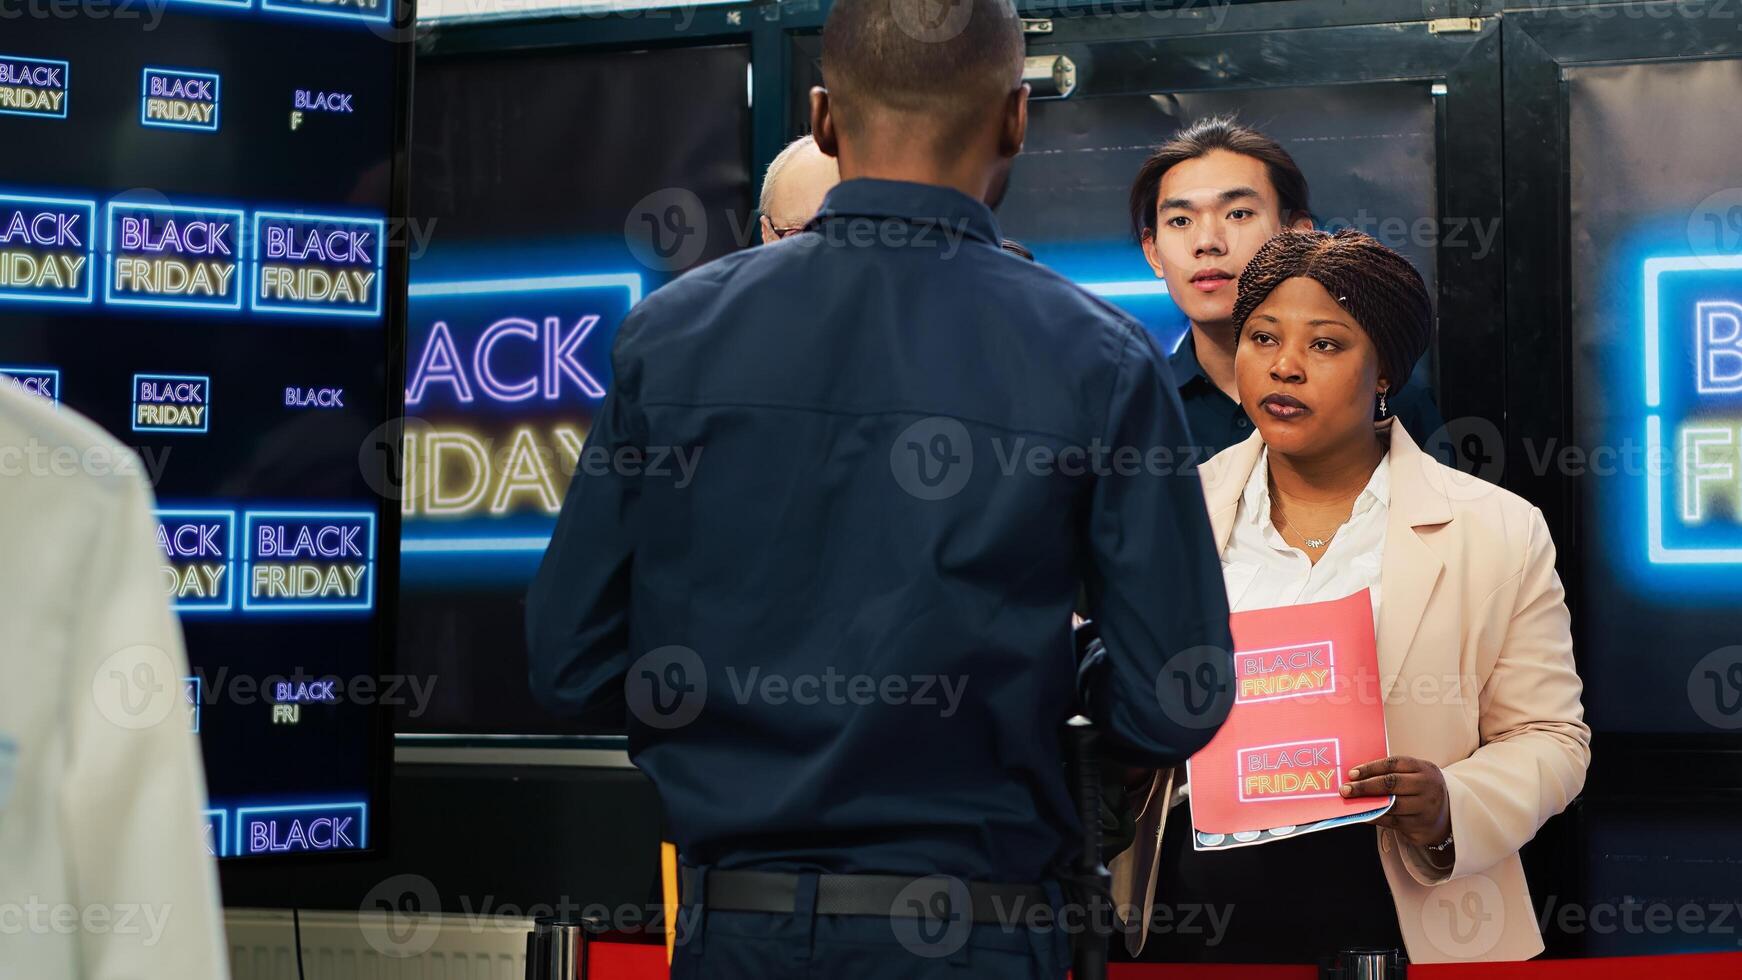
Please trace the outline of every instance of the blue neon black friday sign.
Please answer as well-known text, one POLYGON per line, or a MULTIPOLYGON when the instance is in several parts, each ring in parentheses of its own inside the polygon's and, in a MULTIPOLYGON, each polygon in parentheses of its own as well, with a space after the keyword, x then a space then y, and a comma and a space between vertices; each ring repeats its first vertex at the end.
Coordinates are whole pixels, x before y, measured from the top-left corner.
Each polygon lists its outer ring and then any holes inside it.
POLYGON ((643 295, 642 276, 636 272, 520 276, 417 282, 410 287, 411 330, 406 397, 407 414, 424 423, 407 431, 404 446, 402 551, 409 557, 448 554, 539 554, 545 549, 587 433, 587 421, 610 383, 609 350, 617 325, 643 295))
POLYGON ((1644 262, 1645 422, 1648 459, 1646 497, 1649 561, 1654 564, 1742 564, 1742 470, 1738 453, 1742 446, 1742 256, 1655 257, 1644 262))

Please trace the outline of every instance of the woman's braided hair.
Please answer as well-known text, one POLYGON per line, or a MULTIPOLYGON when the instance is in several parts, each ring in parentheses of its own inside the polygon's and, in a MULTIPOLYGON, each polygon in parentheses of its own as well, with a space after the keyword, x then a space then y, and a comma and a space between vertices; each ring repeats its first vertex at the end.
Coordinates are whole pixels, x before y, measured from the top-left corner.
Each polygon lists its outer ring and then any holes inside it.
POLYGON ((1373 341, 1392 396, 1401 389, 1430 341, 1433 315, 1430 299, 1422 277, 1404 257, 1365 234, 1349 228, 1333 233, 1321 231, 1284 231, 1262 245, 1239 277, 1233 319, 1240 334, 1253 311, 1285 280, 1303 277, 1316 281, 1352 316, 1373 341))

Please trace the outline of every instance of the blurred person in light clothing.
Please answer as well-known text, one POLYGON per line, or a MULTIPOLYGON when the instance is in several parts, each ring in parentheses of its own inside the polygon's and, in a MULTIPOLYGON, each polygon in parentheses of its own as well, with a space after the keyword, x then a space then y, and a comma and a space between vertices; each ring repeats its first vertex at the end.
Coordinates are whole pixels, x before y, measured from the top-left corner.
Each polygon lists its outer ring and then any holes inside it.
POLYGON ((0 549, 8 558, 0 564, 0 980, 224 980, 228 975, 215 865, 201 839, 205 788, 198 744, 183 706, 183 679, 188 673, 180 628, 164 591, 151 494, 135 457, 91 423, 39 396, 0 386, 0 549))

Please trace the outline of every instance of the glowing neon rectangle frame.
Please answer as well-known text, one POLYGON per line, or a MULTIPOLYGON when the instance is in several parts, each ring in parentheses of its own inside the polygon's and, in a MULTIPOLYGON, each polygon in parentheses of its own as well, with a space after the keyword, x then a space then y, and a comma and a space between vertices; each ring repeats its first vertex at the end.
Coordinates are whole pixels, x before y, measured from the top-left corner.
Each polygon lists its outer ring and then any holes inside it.
POLYGON ((144 373, 137 373, 133 375, 132 403, 134 410, 131 421, 132 430, 136 432, 161 432, 187 434, 203 434, 209 432, 211 399, 211 378, 207 376, 191 376, 144 373), (206 384, 205 411, 200 428, 189 428, 170 426, 141 426, 135 421, 137 417, 139 382, 141 378, 158 379, 177 381, 202 381, 206 384))
POLYGON ((243 516, 244 534, 248 542, 243 564, 243 579, 250 587, 241 591, 241 604, 243 611, 263 614, 280 613, 290 614, 355 611, 372 611, 375 593, 377 532, 376 513, 369 511, 246 511, 243 516), (327 520, 366 520, 368 528, 367 593, 361 602, 319 601, 310 602, 290 601, 250 602, 252 554, 252 529, 257 519, 286 519, 294 521, 327 520))
POLYGON ((14 115, 27 118, 63 120, 67 118, 70 105, 70 63, 63 60, 17 55, 0 55, 0 60, 8 60, 48 65, 57 65, 61 67, 63 74, 61 109, 59 113, 44 113, 10 109, 0 109, 0 115, 14 115))
MULTIPOLYGON (((1659 279, 1665 272, 1742 270, 1742 255, 1725 256, 1691 256, 1652 258, 1644 262, 1644 290, 1645 402, 1648 409, 1661 408, 1661 326, 1659 279)), ((1667 548, 1663 542, 1663 523, 1662 474, 1651 473, 1647 466, 1648 559, 1652 564, 1742 564, 1742 548, 1667 548)), ((1657 412, 1645 416, 1647 461, 1662 459, 1662 420, 1657 412)))
POLYGON ((203 819, 215 823, 214 837, 216 844, 216 851, 215 856, 220 858, 230 856, 227 852, 230 845, 228 821, 228 811, 223 809, 208 809, 203 810, 203 819))
POLYGON ((142 70, 141 109, 140 124, 145 127, 214 133, 219 131, 221 124, 221 77, 215 73, 156 66, 146 66, 142 70), (149 91, 149 80, 153 73, 191 78, 210 79, 213 83, 213 106, 212 121, 209 125, 203 124, 154 121, 148 120, 146 115, 150 98, 149 91))
MULTIPOLYGON (((246 857, 269 854, 274 852, 246 852, 243 846, 243 834, 250 815, 281 813, 303 813, 311 811, 343 811, 356 810, 359 815, 359 830, 356 851, 368 850, 367 836, 368 832, 368 802, 345 802, 341 803, 316 803, 297 805, 283 805, 263 807, 240 807, 236 809, 235 832, 231 857, 246 857)), ((311 850, 303 853, 330 853, 330 851, 319 851, 311 850)))
POLYGON ((253 272, 249 300, 252 311, 280 314, 380 318, 383 308, 386 222, 382 219, 320 214, 258 211, 253 214, 253 272), (317 223, 322 222, 372 226, 377 233, 374 252, 376 277, 374 305, 372 309, 352 309, 317 306, 301 306, 262 303, 258 297, 263 276, 264 260, 261 219, 285 219, 317 223))
POLYGON ((0 375, 9 377, 51 375, 54 379, 54 396, 50 401, 57 406, 61 403, 61 370, 54 368, 33 368, 29 367, 0 365, 0 375))
MULTIPOLYGON (((183 679, 185 684, 191 683, 193 687, 193 697, 194 721, 189 733, 194 734, 200 734, 202 700, 201 696, 202 688, 202 680, 197 674, 183 679)), ((187 690, 184 686, 184 695, 187 690)))
POLYGON ((395 0, 386 0, 380 15, 336 11, 316 9, 310 5, 275 3, 271 0, 260 0, 262 11, 297 16, 321 17, 360 23, 378 24, 391 22, 395 0))
POLYGON ((79 207, 85 209, 88 219, 88 227, 86 249, 86 288, 82 296, 66 295, 42 295, 22 294, 0 291, 0 302, 47 303, 71 303, 90 304, 94 301, 95 259, 98 230, 95 224, 97 204, 96 199, 67 199, 0 193, 0 203, 9 202, 67 207, 79 207))
POLYGON ((253 0, 165 0, 170 6, 178 5, 216 7, 234 10, 250 10, 253 6, 253 0))
MULTIPOLYGON (((447 281, 410 284, 408 296, 413 299, 435 297, 497 295, 607 288, 624 288, 628 291, 629 308, 633 309, 642 299, 642 279, 638 273, 606 273, 540 277, 447 281)), ((549 546, 550 536, 468 537, 407 536, 402 533, 400 545, 401 553, 426 554, 493 554, 543 551, 549 546)))
POLYGON ((161 308, 189 309, 210 312, 234 312, 242 309, 242 284, 247 278, 247 261, 243 253, 246 246, 246 214, 242 210, 186 205, 167 205, 119 201, 110 201, 105 209, 104 235, 105 239, 104 304, 161 308), (227 304, 181 300, 162 300, 118 298, 113 294, 115 240, 115 213, 117 209, 132 211, 149 211, 191 214, 201 216, 234 216, 236 229, 237 271, 234 302, 227 304))
POLYGON ((1166 282, 1160 278, 1151 280, 1131 280, 1079 283, 1080 287, 1096 295, 1104 297, 1149 296, 1164 296, 1169 294, 1166 282))
POLYGON ((193 603, 177 600, 171 605, 179 613, 212 613, 233 611, 236 603, 236 552, 235 548, 237 516, 236 510, 218 509, 157 509, 154 516, 161 524, 163 517, 191 519, 222 519, 228 521, 228 531, 226 539, 226 564, 229 584, 223 602, 193 603))

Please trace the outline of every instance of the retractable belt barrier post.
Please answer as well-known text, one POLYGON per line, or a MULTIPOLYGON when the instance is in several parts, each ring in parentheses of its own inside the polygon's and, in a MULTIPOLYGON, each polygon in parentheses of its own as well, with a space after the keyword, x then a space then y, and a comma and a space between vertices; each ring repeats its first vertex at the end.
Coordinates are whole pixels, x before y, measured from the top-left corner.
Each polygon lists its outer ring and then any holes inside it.
POLYGON ((533 929, 528 935, 525 980, 588 980, 589 934, 598 926, 595 921, 586 919, 572 920, 543 917, 535 920, 533 929))
POLYGON ((1339 951, 1333 964, 1320 970, 1321 980, 1405 980, 1408 973, 1408 963, 1402 952, 1396 949, 1362 948, 1350 948, 1339 951))
POLYGON ((1067 721, 1070 758, 1074 770, 1077 802, 1082 831, 1081 854, 1075 876, 1077 887, 1071 889, 1073 900, 1081 900, 1084 928, 1075 938, 1072 975, 1075 980, 1106 980, 1109 936, 1112 930, 1110 892, 1111 874, 1101 859, 1102 834, 1100 821, 1101 795, 1097 734, 1088 718, 1078 715, 1067 721))

